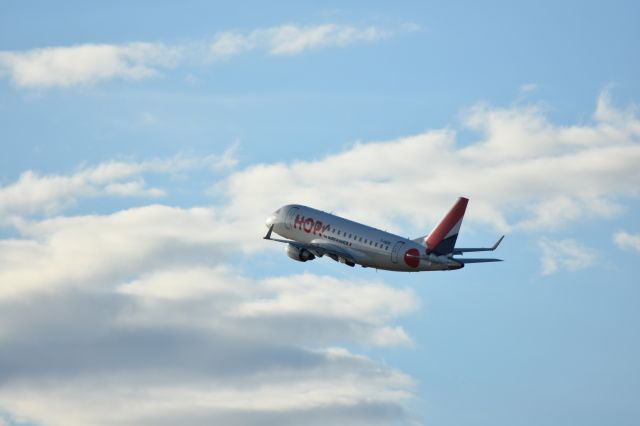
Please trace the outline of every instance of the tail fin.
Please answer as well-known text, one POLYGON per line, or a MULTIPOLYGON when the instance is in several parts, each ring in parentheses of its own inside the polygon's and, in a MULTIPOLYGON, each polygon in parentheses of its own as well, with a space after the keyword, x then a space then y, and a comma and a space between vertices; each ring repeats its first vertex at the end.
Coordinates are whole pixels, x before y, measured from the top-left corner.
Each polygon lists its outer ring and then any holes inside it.
POLYGON ((447 255, 453 253, 458 234, 467 205, 468 199, 461 196, 451 209, 445 216, 424 240, 424 243, 427 248, 427 253, 433 253, 443 255, 447 255))

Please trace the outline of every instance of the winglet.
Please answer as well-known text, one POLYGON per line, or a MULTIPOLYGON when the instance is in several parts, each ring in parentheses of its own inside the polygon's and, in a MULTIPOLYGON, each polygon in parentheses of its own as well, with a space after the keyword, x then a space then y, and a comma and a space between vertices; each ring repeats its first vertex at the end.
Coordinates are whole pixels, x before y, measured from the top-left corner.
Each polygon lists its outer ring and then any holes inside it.
POLYGON ((271 235, 274 227, 274 225, 271 225, 267 233, 263 238, 264 239, 269 240, 271 239, 271 235))
POLYGON ((504 239, 505 235, 502 235, 496 243, 491 247, 491 251, 492 251, 496 250, 499 245, 502 241, 504 239))

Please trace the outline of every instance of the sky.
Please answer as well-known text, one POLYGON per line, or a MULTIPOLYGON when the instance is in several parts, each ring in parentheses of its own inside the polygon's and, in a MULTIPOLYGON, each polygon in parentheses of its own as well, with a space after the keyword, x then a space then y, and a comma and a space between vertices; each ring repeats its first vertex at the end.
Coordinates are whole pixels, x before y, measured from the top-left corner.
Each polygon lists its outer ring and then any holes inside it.
POLYGON ((636 425, 640 420, 640 296, 636 266, 640 260, 640 51, 640 6, 635 2, 322 2, 88 2, 2 1, 0 19, 0 425, 376 425, 636 425), (265 219, 283 204, 302 203, 412 238, 425 235, 461 195, 470 199, 458 242, 461 247, 487 246, 507 235, 495 255, 505 262, 475 265, 456 271, 407 274, 348 267, 324 258, 301 264, 286 257, 281 245, 263 241, 265 219))

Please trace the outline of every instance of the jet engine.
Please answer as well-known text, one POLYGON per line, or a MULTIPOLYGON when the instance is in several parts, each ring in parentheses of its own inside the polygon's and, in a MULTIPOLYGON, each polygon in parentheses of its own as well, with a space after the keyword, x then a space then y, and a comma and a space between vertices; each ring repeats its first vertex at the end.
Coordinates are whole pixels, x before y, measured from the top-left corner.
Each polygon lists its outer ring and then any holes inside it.
POLYGON ((299 248, 291 244, 288 244, 286 250, 288 256, 294 260, 304 262, 315 259, 315 255, 308 250, 303 248, 299 248))

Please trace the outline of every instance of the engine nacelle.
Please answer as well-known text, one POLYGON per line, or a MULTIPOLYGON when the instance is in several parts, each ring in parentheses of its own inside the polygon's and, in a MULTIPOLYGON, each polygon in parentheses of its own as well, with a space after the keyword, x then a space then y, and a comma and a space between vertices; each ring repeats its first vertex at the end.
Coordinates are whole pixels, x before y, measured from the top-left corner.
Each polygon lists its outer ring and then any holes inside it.
POLYGON ((287 255, 292 259, 299 261, 304 262, 315 259, 315 255, 308 250, 304 249, 305 248, 299 249, 298 247, 288 244, 286 250, 287 255))

